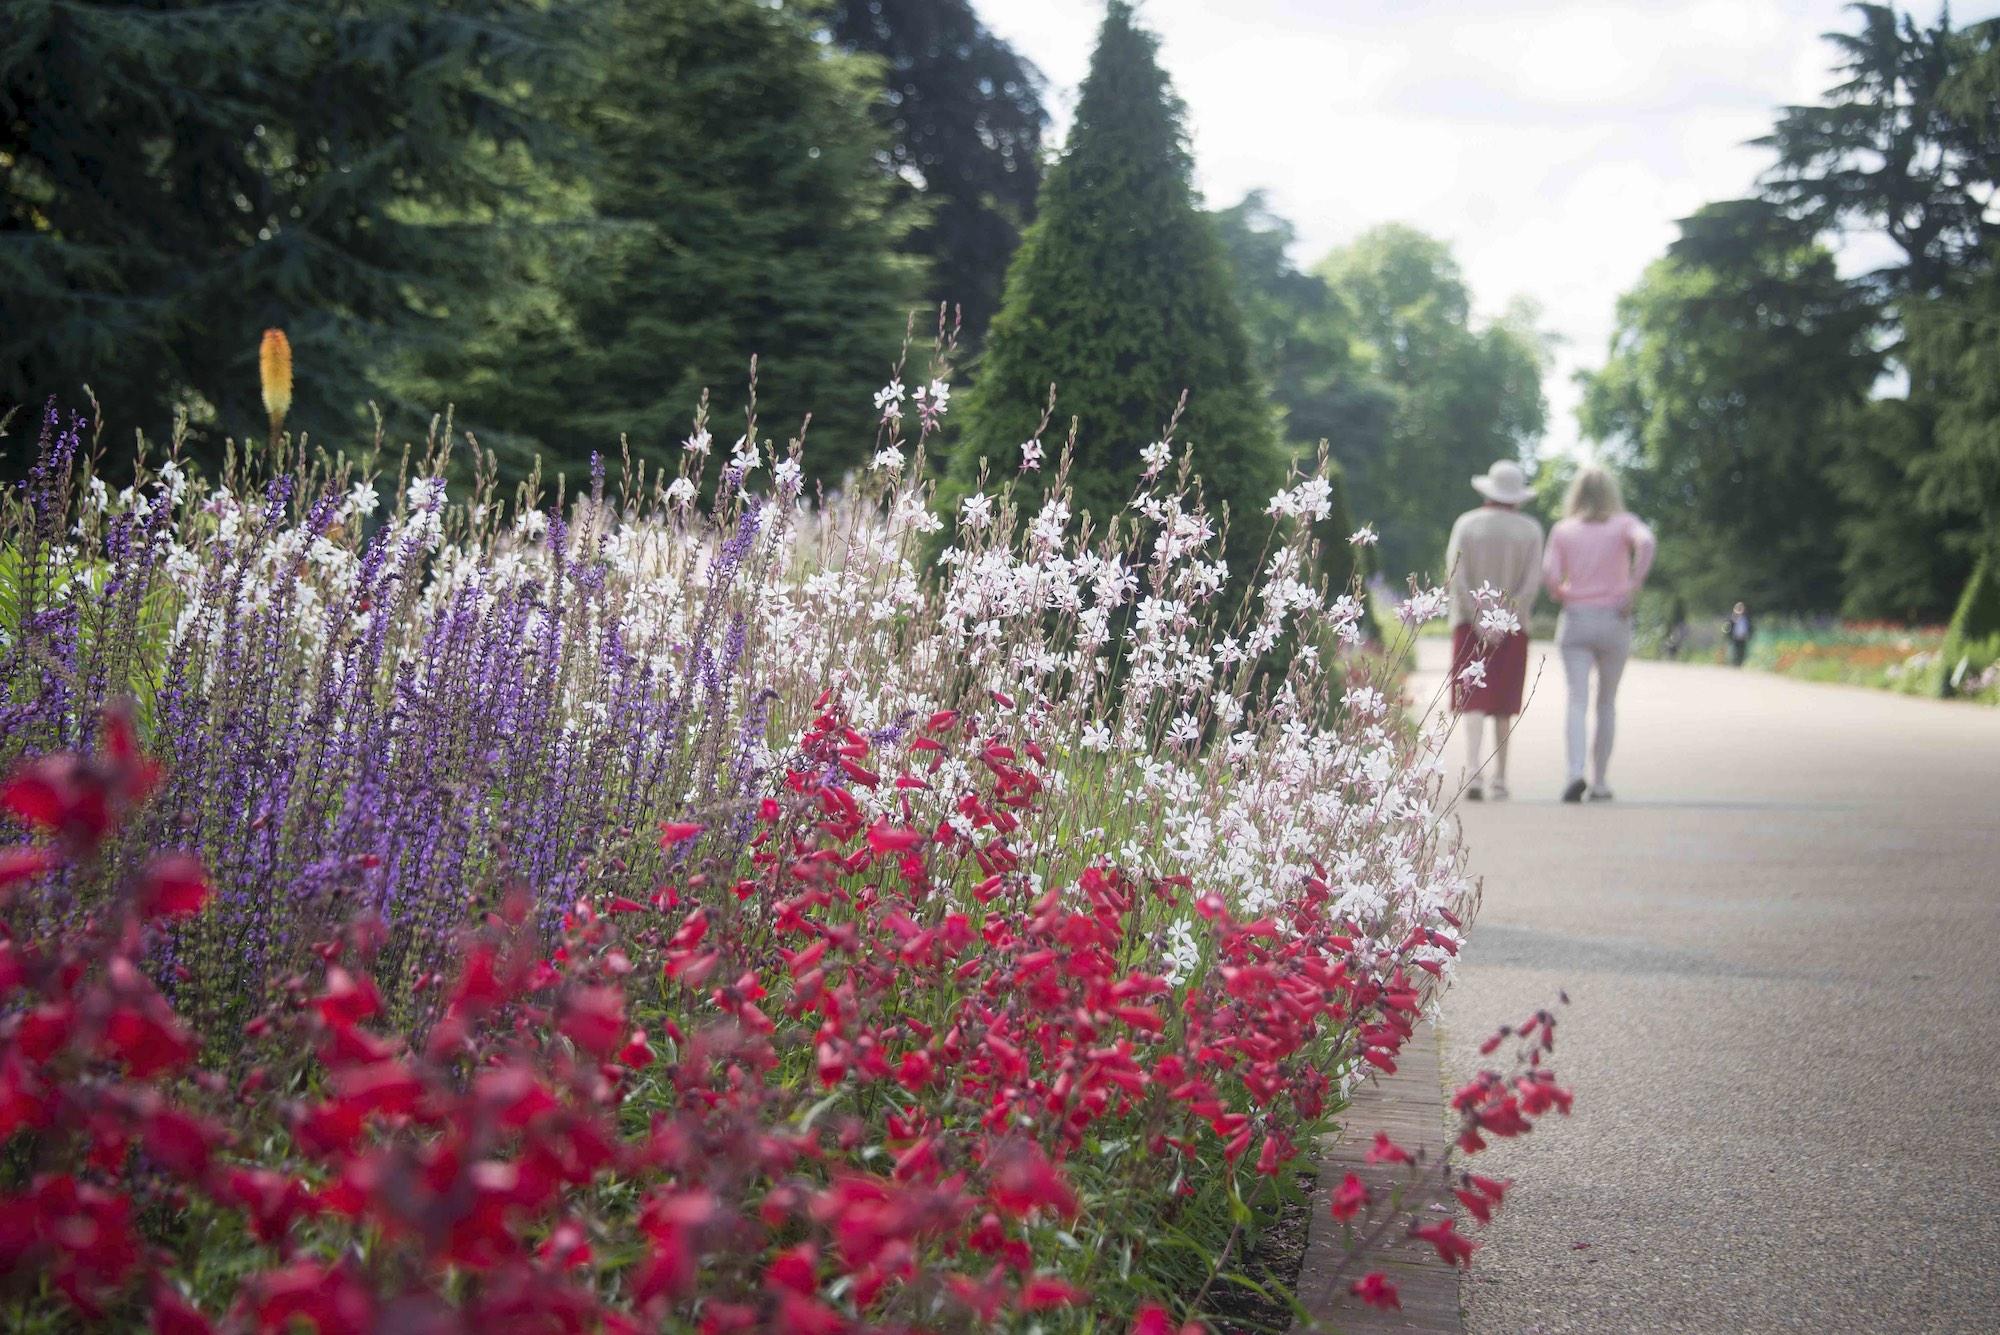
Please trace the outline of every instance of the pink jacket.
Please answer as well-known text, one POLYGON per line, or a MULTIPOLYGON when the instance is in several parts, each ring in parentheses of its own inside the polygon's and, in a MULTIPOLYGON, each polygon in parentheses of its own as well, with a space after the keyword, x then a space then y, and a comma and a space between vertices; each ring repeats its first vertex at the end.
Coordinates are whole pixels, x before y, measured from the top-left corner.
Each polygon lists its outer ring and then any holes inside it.
POLYGON ((1655 556, 1656 540, 1650 529, 1630 512, 1622 512, 1606 520, 1594 522, 1572 517, 1558 522, 1550 532, 1543 560, 1546 588, 1564 607, 1626 609, 1643 583, 1655 556))

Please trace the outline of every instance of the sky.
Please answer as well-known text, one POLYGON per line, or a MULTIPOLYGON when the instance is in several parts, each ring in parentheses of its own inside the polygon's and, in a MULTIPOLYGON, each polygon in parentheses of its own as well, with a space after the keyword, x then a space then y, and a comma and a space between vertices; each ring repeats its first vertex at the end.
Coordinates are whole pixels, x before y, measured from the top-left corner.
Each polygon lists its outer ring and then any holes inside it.
MULTIPOLYGON (((1211 208, 1229 205, 1257 187, 1300 234, 1293 260, 1305 267, 1375 223, 1405 221, 1450 241, 1482 315, 1498 314, 1515 295, 1535 299, 1560 342, 1546 385, 1551 411, 1545 451, 1577 451, 1575 371, 1601 364, 1613 327, 1615 301, 1677 235, 1674 223, 1706 202, 1746 195, 1769 158, 1745 142, 1768 131, 1777 106, 1816 99, 1829 83, 1834 50, 1819 34, 1856 26, 1836 0, 1144 0, 1139 18, 1161 37, 1161 60, 1188 107, 1199 186, 1211 208)), ((1063 139, 1103 10, 1099 0, 975 0, 985 22, 1045 73, 1057 144, 1063 139)), ((1853 272, 1879 263, 1883 252, 1861 236, 1841 244, 1843 267, 1853 272)), ((2000 0, 1962 1, 1951 9, 1959 27, 2000 13, 2000 0)), ((1935 0, 1910 6, 1922 23, 1935 20, 1935 0)))

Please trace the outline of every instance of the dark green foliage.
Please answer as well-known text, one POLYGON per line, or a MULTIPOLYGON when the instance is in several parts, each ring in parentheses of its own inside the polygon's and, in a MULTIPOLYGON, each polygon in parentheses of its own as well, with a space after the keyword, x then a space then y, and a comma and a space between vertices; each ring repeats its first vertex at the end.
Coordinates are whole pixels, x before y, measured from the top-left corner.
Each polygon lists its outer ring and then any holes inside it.
POLYGON ((1348 303, 1319 274, 1299 271, 1287 257, 1296 235, 1290 223, 1270 211, 1261 192, 1253 192, 1236 205, 1213 214, 1228 259, 1251 350, 1253 368, 1261 375, 1281 413, 1281 434, 1296 456, 1323 440, 1335 446, 1341 458, 1352 461, 1377 457, 1384 451, 1396 405, 1396 394, 1373 374, 1359 350, 1357 321, 1348 303))
POLYGON ((1851 616, 1934 623, 1946 613, 1966 571, 1966 560, 1949 546, 1937 519, 1920 508, 1909 474, 1912 459, 1921 456, 1916 444, 1927 437, 1930 429, 1919 408, 1904 398, 1880 398, 1833 415, 1829 428, 1832 438, 1830 473, 1846 505, 1837 521, 1842 537, 1843 612, 1851 616))
POLYGON ((1041 177, 1042 137, 1047 124, 1040 73, 981 23, 969 0, 842 0, 832 15, 832 36, 844 47, 881 58, 885 96, 877 103, 878 117, 890 134, 890 152, 900 192, 921 195, 927 210, 910 237, 910 248, 929 261, 931 304, 949 303, 962 311, 964 344, 975 347, 999 305, 1007 264, 1032 213, 1041 177))
MULTIPOLYGON (((1103 519, 1122 509, 1141 470, 1140 450, 1159 437, 1183 390, 1189 395, 1178 438, 1192 445, 1211 511, 1229 509, 1231 570, 1241 578, 1256 558, 1268 529, 1263 506, 1284 477, 1270 409, 1255 381, 1223 254, 1208 218, 1195 207, 1182 110, 1155 58, 1155 38, 1135 26, 1129 4, 1112 0, 1065 153, 1047 175, 1037 211, 1009 270, 1004 302, 991 327, 977 382, 967 399, 962 433, 950 461, 951 491, 971 484, 984 457, 1003 475, 1015 472, 1018 445, 1035 431, 1051 383, 1057 387, 1057 423, 1077 419, 1076 507, 1103 519)), ((1053 460, 1063 434, 1058 426, 1048 452, 1053 460)), ((1033 486, 1051 470, 1024 477, 1033 486)))
POLYGON ((261 329, 284 326, 296 351, 295 420, 330 431, 359 426, 387 360, 427 341, 455 338, 449 321, 500 276, 492 245, 519 187, 524 151, 550 143, 528 77, 548 86, 563 72, 577 7, 566 0, 381 0, 333 5, 324 0, 243 0, 239 3, 10 0, 0 21, 0 330, 0 404, 79 394, 88 381, 118 426, 163 429, 174 407, 189 407, 197 427, 262 433, 256 364, 261 329))
POLYGON ((2000 635, 2000 572, 1991 558, 1981 558, 1967 582, 1950 624, 1947 644, 1963 644, 1987 640, 2000 635))
MULTIPOLYGON (((517 432, 564 459, 615 447, 624 432, 640 457, 671 458, 704 387, 724 406, 739 403, 753 355, 757 357, 761 434, 782 441, 812 413, 808 463, 824 479, 854 464, 874 441, 870 394, 888 378, 917 289, 917 265, 897 255, 908 213, 894 202, 881 161, 888 141, 869 116, 874 87, 870 63, 831 49, 817 38, 811 7, 750 0, 614 0, 608 7, 602 78, 571 112, 594 177, 584 221, 560 252, 547 257, 553 291, 547 315, 518 321, 512 339, 491 353, 493 369, 462 402, 462 416, 517 432)), ((718 451, 741 430, 718 411, 718 451)))
POLYGON ((1541 381, 1547 353, 1534 308, 1519 303, 1502 319, 1479 329, 1471 321, 1469 292, 1446 244, 1405 225, 1392 224, 1373 228, 1323 261, 1316 272, 1354 313, 1356 358, 1388 402, 1385 430, 1330 435, 1334 455, 1345 468, 1356 506, 1381 532, 1380 561, 1387 570, 1436 570, 1453 517, 1478 501, 1468 482, 1501 458, 1530 464, 1547 416, 1541 381))
POLYGON ((1961 546, 1990 555, 2000 554, 2000 254, 1989 259, 1984 272, 1968 274, 1944 297, 1905 302, 1906 358, 1914 383, 1924 386, 1936 411, 1931 448, 1912 461, 1910 472, 1921 507, 1951 524, 1961 546))
POLYGON ((1772 207, 1752 201, 1709 207, 1682 224, 1682 240, 1619 302, 1617 330, 1606 367, 1587 378, 1581 419, 1587 436, 1614 445, 1627 468, 1628 499, 1661 533, 1661 577, 1705 607, 1743 598, 1759 608, 1831 612, 1842 604, 1840 499, 1829 467, 1841 439, 1834 423, 1858 408, 1881 366, 1870 340, 1878 312, 1863 290, 1839 277, 1831 253, 1772 207))

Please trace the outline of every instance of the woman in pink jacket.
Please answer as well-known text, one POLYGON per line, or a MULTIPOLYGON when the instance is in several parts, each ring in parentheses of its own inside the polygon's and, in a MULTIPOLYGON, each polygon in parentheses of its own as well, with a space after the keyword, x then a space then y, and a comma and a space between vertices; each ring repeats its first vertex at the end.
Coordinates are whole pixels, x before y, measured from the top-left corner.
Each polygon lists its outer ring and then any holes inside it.
POLYGON ((1616 690, 1631 647, 1633 603, 1654 559, 1656 541, 1649 527, 1624 509, 1617 481, 1602 468, 1588 465, 1577 474, 1566 496, 1565 517, 1551 529, 1544 556, 1545 585, 1562 607, 1556 636, 1568 686, 1567 749, 1569 780, 1562 796, 1565 802, 1610 800, 1606 773, 1614 739, 1616 690), (1589 749, 1590 781, 1584 779, 1590 674, 1594 666, 1597 674, 1596 732, 1589 749))

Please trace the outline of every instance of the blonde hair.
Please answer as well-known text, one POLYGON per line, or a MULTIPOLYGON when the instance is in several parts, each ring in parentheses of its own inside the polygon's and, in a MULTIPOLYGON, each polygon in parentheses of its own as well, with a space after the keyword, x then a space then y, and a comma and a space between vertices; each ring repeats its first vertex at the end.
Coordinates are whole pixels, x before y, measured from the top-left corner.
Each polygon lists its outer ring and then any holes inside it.
POLYGON ((1621 491, 1615 477, 1601 466, 1588 465, 1578 471, 1568 490, 1565 502, 1565 515, 1598 523, 1624 511, 1621 491))

